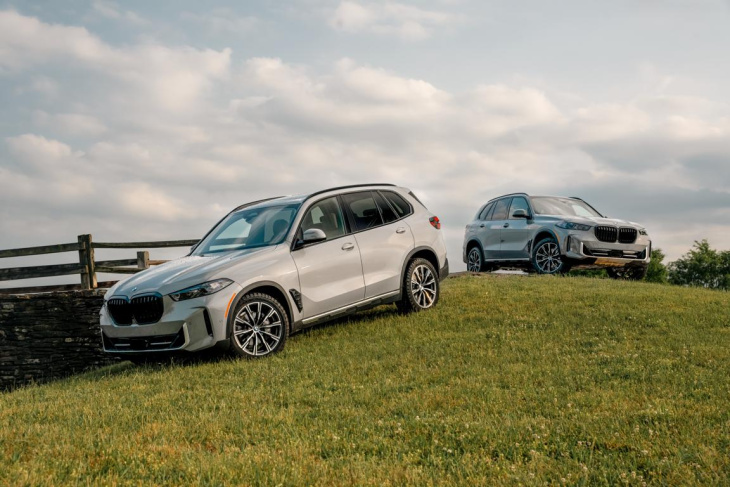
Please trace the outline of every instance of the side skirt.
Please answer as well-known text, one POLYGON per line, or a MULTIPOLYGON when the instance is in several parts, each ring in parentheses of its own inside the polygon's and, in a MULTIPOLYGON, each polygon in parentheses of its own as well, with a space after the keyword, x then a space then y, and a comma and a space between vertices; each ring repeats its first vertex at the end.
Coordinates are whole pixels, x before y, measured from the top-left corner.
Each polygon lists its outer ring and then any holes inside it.
POLYGON ((363 311, 384 304, 394 303, 400 299, 401 291, 398 290, 366 299, 350 305, 326 312, 303 320, 297 324, 296 329, 307 327, 360 311, 363 311))

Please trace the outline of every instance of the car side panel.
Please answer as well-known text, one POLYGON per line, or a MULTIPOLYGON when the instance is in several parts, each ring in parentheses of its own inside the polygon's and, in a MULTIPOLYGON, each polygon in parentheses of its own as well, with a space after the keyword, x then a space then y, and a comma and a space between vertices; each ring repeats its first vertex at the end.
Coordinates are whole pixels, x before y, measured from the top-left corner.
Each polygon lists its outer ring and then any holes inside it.
POLYGON ((408 224, 401 220, 392 223, 355 234, 361 254, 365 286, 365 299, 400 289, 400 275, 401 265, 414 246, 413 234, 408 224))
POLYGON ((304 319, 351 304, 364 299, 365 285, 359 246, 354 236, 350 234, 342 237, 308 246, 291 252, 291 254, 299 273, 300 290, 302 298, 302 319, 304 319))

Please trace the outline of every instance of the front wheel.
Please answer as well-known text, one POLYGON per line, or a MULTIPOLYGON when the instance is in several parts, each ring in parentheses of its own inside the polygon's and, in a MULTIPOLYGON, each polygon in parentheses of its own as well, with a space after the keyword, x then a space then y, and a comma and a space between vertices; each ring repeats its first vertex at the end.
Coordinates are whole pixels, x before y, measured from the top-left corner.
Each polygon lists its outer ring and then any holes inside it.
POLYGON ((250 358, 267 356, 283 349, 288 335, 289 325, 288 315, 278 300, 266 294, 260 293, 254 293, 246 296, 240 301, 236 308, 231 334, 231 349, 235 355, 250 358))
POLYGON ((628 267, 608 268, 606 270, 609 277, 614 279, 629 280, 642 280, 646 276, 648 268, 645 266, 632 266, 628 267))
POLYGON ((402 291, 402 299, 395 304, 401 312, 418 312, 433 307, 438 301, 440 294, 440 286, 435 268, 429 261, 422 258, 418 258, 411 261, 408 266, 405 273, 402 291))
POLYGON ((538 274, 555 274, 564 272, 568 267, 563 260, 560 254, 560 250, 557 241, 551 237, 546 237, 537 243, 533 249, 532 258, 532 266, 538 274))

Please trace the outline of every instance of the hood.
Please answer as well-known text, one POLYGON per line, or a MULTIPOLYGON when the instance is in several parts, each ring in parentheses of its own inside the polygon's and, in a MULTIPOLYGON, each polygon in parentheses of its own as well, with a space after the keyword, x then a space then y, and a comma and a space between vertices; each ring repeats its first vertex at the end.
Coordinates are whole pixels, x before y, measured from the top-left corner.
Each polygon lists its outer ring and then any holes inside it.
POLYGON ((107 291, 107 296, 118 295, 130 297, 137 295, 156 292, 163 295, 223 276, 218 275, 232 266, 248 260, 253 256, 272 251, 277 246, 270 246, 223 253, 209 256, 186 256, 151 268, 136 274, 132 277, 118 283, 107 291))
POLYGON ((643 226, 637 223, 619 219, 600 217, 567 216, 555 215, 539 215, 540 218, 546 218, 553 221, 566 221, 574 223, 586 224, 593 226, 600 225, 619 226, 632 227, 638 229, 644 228, 643 226))

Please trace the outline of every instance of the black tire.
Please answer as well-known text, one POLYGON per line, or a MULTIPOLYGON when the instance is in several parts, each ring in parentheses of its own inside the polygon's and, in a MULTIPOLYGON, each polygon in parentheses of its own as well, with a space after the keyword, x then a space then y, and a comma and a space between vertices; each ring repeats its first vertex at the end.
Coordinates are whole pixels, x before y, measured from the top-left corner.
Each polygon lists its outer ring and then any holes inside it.
POLYGON ((648 266, 627 266, 625 267, 610 267, 606 269, 608 276, 613 279, 628 280, 632 280, 636 281, 644 279, 648 270, 648 266))
POLYGON ((481 272, 485 270, 484 260, 482 251, 478 245, 473 245, 468 249, 467 254, 467 270, 470 272, 481 272))
POLYGON ((288 314, 279 301, 268 294, 260 293, 253 293, 243 297, 236 306, 232 319, 230 342, 231 351, 239 357, 256 358, 267 356, 280 351, 284 348, 290 329, 288 314))
POLYGON ((422 258, 418 258, 411 260, 407 267, 402 285, 402 299, 395 304, 402 313, 419 312, 431 308, 436 305, 440 296, 440 285, 437 272, 433 265, 427 260, 422 258))
POLYGON ((533 248, 531 261, 533 269, 539 274, 557 274, 567 272, 568 266, 564 261, 560 253, 558 242, 552 237, 546 237, 538 242, 533 248))

